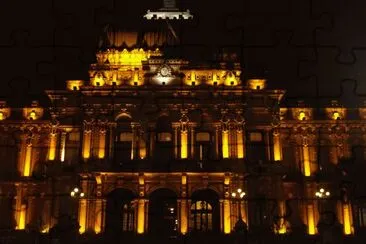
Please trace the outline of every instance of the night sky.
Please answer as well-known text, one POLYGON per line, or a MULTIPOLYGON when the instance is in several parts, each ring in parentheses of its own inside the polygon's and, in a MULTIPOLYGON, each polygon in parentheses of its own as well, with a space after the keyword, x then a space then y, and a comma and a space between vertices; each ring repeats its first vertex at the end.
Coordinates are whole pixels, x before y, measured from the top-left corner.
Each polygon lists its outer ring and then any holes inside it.
MULTIPOLYGON (((277 1, 263 0, 194 1, 188 0, 177 3, 182 10, 189 9, 194 16, 194 20, 182 24, 179 29, 182 40, 181 50, 193 59, 209 62, 214 59, 214 54, 223 51, 237 53, 238 59, 244 63, 244 71, 246 75, 266 76, 269 88, 286 89, 288 99, 296 100, 300 98, 307 100, 322 98, 327 101, 333 99, 340 99, 346 106, 356 106, 366 93, 365 75, 363 71, 366 64, 366 41, 364 27, 366 15, 362 12, 365 8, 365 1, 353 1, 349 3, 342 1, 281 0, 277 1)), ((37 99, 44 89, 64 89, 66 79, 88 79, 88 65, 93 62, 99 34, 107 23, 126 30, 138 30, 149 24, 142 17, 148 9, 156 10, 163 6, 163 0, 84 1, 58 0, 40 0, 38 1, 8 1, 1 6, 0 23, 1 27, 0 50, 2 61, 2 87, 0 95, 14 100, 37 99)))

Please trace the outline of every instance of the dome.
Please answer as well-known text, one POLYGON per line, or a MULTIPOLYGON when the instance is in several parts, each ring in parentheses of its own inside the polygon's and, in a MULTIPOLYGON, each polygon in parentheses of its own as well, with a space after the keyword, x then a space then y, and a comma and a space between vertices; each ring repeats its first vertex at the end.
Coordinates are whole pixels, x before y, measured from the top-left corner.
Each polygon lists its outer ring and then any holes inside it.
POLYGON ((140 31, 124 29, 109 25, 105 27, 102 34, 99 39, 99 49, 129 49, 129 50, 137 48, 161 48, 165 46, 173 46, 178 44, 178 40, 173 31, 168 26, 165 22, 155 23, 146 23, 144 28, 140 28, 140 31))

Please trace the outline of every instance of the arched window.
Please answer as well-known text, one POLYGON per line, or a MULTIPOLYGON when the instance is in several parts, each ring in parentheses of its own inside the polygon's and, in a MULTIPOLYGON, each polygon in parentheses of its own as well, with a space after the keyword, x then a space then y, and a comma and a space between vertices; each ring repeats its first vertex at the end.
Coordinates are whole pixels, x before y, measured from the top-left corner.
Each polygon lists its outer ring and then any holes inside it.
POLYGON ((212 222, 212 213, 213 215, 212 207, 208 202, 204 201, 195 201, 191 206, 191 212, 190 225, 194 231, 210 231, 213 229, 212 222))
POLYGON ((122 206, 121 214, 122 220, 122 231, 125 232, 132 232, 134 229, 134 205, 131 201, 130 203, 124 203, 122 206))

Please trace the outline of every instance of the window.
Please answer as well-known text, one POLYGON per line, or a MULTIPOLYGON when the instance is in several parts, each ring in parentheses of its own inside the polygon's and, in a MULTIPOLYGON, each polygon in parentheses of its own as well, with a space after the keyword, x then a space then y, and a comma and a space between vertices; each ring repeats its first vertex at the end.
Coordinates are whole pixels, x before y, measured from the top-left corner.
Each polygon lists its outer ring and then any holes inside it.
POLYGON ((128 142, 132 141, 133 135, 131 132, 122 132, 120 135, 119 141, 124 142, 128 142))
POLYGON ((359 227, 366 227, 366 207, 359 207, 358 216, 359 227))
POLYGON ((212 207, 208 202, 204 201, 195 201, 191 206, 191 211, 190 226, 194 229, 192 230, 201 231, 211 231, 212 229, 212 207))
POLYGON ((162 133, 158 133, 157 136, 157 140, 160 142, 170 142, 172 141, 172 137, 171 133, 167 132, 160 132, 162 133))
POLYGON ((199 142, 209 142, 210 140, 210 134, 207 132, 199 132, 201 133, 197 133, 196 136, 196 141, 199 142))
POLYGON ((122 206, 121 216, 122 218, 122 231, 127 232, 133 231, 134 229, 134 206, 131 202, 129 203, 124 203, 122 206))
POLYGON ((258 132, 252 132, 249 134, 250 140, 250 141, 255 142, 261 142, 263 140, 262 135, 262 133, 258 132))
POLYGON ((78 142, 80 139, 80 133, 78 132, 71 132, 69 135, 69 141, 78 142))

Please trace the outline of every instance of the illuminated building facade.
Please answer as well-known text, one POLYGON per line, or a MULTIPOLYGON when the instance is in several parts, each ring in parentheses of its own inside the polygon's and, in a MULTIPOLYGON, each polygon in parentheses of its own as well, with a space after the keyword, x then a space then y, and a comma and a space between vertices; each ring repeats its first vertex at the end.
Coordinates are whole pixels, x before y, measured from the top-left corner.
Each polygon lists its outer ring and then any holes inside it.
POLYGON ((316 235, 323 209, 334 211, 345 235, 353 235, 366 226, 366 206, 361 202, 352 202, 348 185, 339 186, 342 177, 337 174, 337 165, 353 156, 352 146, 365 145, 366 108, 359 108, 356 116, 350 118, 347 109, 334 101, 327 107, 314 109, 300 102, 297 106, 280 106, 286 91, 268 89, 266 80, 262 78, 243 80, 241 65, 236 62, 223 61, 208 65, 196 65, 185 59, 165 57, 163 45, 171 41, 167 35, 160 33, 144 33, 109 31, 106 35, 104 45, 96 54, 97 62, 90 67, 90 81, 67 80, 65 90, 47 90, 49 104, 41 106, 36 100, 30 106, 21 108, 9 107, 4 100, 0 108, 1 167, 2 177, 0 184, 2 225, 19 231, 33 225, 41 232, 48 232, 64 214, 75 214, 80 225, 79 233, 93 232, 97 234, 120 233, 132 233, 144 235, 152 233, 179 233, 184 235, 195 232, 231 234, 240 216, 250 231, 265 228, 278 235, 295 232, 302 228, 307 235, 316 235), (231 194, 239 188, 246 193, 244 198, 237 200, 231 194), (76 187, 83 192, 83 196, 75 197, 69 193, 76 187), (316 191, 327 188, 331 194, 322 196, 316 191))

